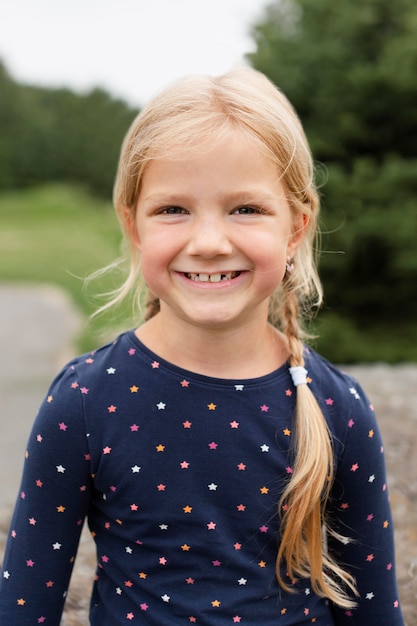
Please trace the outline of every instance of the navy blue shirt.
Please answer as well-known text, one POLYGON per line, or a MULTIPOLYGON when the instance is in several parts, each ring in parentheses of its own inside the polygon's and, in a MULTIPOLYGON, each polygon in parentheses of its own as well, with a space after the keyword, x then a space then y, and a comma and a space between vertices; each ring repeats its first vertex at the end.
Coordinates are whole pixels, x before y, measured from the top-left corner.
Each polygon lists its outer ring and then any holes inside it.
POLYGON ((167 362, 145 348, 131 331, 120 336, 114 343, 71 361, 54 381, 40 409, 29 440, 21 488, 10 529, 0 584, 0 625, 59 625, 81 529, 86 516, 97 547, 97 573, 92 596, 90 618, 92 626, 112 626, 126 624, 224 626, 236 623, 267 626, 403 625, 396 586, 391 513, 389 505, 382 443, 372 407, 357 383, 306 348, 309 383, 326 417, 334 441, 335 477, 328 509, 332 524, 347 539, 331 542, 329 547, 356 577, 360 596, 356 610, 337 609, 314 593, 308 580, 293 581, 294 594, 283 591, 276 582, 275 565, 279 536, 278 501, 292 471, 293 413, 296 393, 286 364, 270 375, 248 380, 217 379, 189 372, 167 362))

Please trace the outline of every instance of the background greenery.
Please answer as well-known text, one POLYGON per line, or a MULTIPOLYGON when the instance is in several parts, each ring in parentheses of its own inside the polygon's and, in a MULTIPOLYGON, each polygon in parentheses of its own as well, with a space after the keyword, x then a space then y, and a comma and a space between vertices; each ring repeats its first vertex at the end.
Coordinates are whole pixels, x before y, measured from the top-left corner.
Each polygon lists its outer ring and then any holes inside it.
MULTIPOLYGON (((317 163, 322 196, 322 254, 320 266, 327 301, 314 326, 321 338, 315 344, 329 359, 337 362, 417 360, 417 139, 417 14, 414 0, 277 0, 269 5, 251 32, 256 48, 247 61, 270 77, 291 99, 303 122, 317 163)), ((100 89, 81 96, 65 89, 44 89, 17 84, 0 63, 0 280, 54 281, 70 291, 76 303, 88 314, 97 305, 83 291, 81 278, 113 260, 120 252, 120 233, 109 203, 121 140, 137 111, 100 89)), ((97 334, 111 321, 108 317, 89 325, 81 341, 83 347, 97 342, 97 334)), ((98 292, 115 287, 119 276, 106 276, 90 290, 98 292)), ((129 314, 128 304, 115 315, 121 321, 129 314)))

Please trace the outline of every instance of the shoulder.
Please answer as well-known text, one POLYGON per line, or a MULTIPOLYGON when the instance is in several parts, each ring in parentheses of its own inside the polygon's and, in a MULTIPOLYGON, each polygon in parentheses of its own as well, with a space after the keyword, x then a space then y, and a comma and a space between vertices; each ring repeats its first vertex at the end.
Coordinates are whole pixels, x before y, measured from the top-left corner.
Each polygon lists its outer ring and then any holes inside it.
POLYGON ((306 369, 308 370, 309 385, 325 416, 332 434, 340 441, 344 441, 353 425, 366 432, 372 429, 377 429, 376 420, 373 407, 359 381, 331 363, 312 349, 307 348, 305 352, 306 369))

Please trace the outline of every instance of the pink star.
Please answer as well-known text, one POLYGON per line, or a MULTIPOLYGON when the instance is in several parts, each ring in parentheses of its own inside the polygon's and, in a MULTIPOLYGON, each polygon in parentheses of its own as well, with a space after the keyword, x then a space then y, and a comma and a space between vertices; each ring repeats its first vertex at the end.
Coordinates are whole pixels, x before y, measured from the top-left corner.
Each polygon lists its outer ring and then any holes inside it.
POLYGON ((133 620, 134 618, 134 614, 131 612, 130 612, 126 614, 126 618, 129 620, 133 620))
POLYGON ((136 424, 134 424, 130 426, 131 433, 132 432, 137 432, 139 430, 139 426, 136 424))
POLYGON ((44 623, 46 619, 46 617, 44 616, 42 616, 38 618, 37 622, 40 623, 44 623))
POLYGON ((195 581, 196 580, 190 577, 186 579, 186 583, 189 584, 194 584, 195 581))
POLYGON ((367 517, 367 521, 372 521, 374 517, 374 515, 373 514, 369 514, 367 517))
POLYGON ((66 431, 67 430, 67 426, 64 422, 60 422, 62 423, 59 423, 59 429, 63 431, 66 431))
POLYGON ((334 404, 334 400, 331 398, 327 398, 325 402, 326 402, 326 405, 332 406, 334 404))
POLYGON ((77 384, 79 383, 75 382, 71 384, 71 388, 73 389, 77 389, 79 385, 77 384))
POLYGON ((117 412, 116 411, 117 407, 113 405, 110 405, 108 408, 108 412, 111 413, 117 412))
POLYGON ((237 464, 239 465, 237 466, 239 471, 245 471, 246 469, 246 465, 243 463, 239 463, 241 464, 237 464))
POLYGON ((103 449, 103 453, 106 454, 110 454, 111 450, 111 447, 107 446, 104 448, 103 449))
POLYGON ((165 491, 166 487, 167 486, 163 484, 159 484, 157 487, 158 491, 165 491))
POLYGON ((151 363, 153 369, 158 369, 160 365, 160 363, 156 361, 153 361, 152 364, 151 363))
POLYGON ((131 347, 128 351, 128 354, 131 356, 135 354, 136 353, 136 349, 132 348, 131 347))
POLYGON ((293 473, 293 469, 289 466, 287 467, 286 468, 286 472, 289 474, 293 473))
POLYGON ((130 508, 132 511, 137 511, 139 508, 137 504, 132 504, 131 503, 130 508))
POLYGON ((159 560, 159 564, 164 565, 166 565, 167 561, 168 560, 164 557, 160 557, 159 560))
POLYGON ((237 615, 233 617, 233 622, 236 623, 240 623, 241 621, 241 617, 237 615))
POLYGON ((366 558, 366 561, 369 562, 373 561, 375 557, 374 556, 372 553, 370 554, 368 554, 366 558))
POLYGON ((36 486, 42 488, 43 484, 41 480, 39 479, 37 480, 36 481, 36 486))
POLYGON ((187 388, 189 385, 189 381, 185 380, 181 381, 181 386, 187 388))
POLYGON ((356 463, 351 466, 351 470, 352 472, 356 472, 359 468, 359 464, 357 463, 356 463))
POLYGON ((197 621, 196 617, 192 616, 189 617, 189 622, 192 623, 196 623, 197 621))
POLYGON ((238 505, 237 506, 237 510, 240 511, 245 511, 246 507, 244 504, 240 504, 238 505))
POLYGON ((209 443, 208 445, 211 450, 213 450, 217 449, 218 445, 217 443, 213 442, 209 443))
POLYGON ((27 560, 26 563, 27 567, 33 567, 35 564, 35 562, 31 559, 27 560))
POLYGON ((192 425, 192 423, 187 420, 188 421, 183 422, 183 427, 186 429, 190 429, 192 425))
POLYGON ((235 543, 234 545, 234 549, 236 550, 240 550, 242 546, 243 545, 239 543, 235 543))
POLYGON ((90 358, 87 358, 85 361, 85 363, 90 364, 94 363, 94 359, 90 358))
POLYGON ((32 517, 32 518, 29 519, 29 524, 34 526, 35 524, 36 526, 36 519, 32 517))
POLYGON ((388 563, 386 568, 388 571, 392 570, 393 565, 391 564, 393 563, 388 563))
POLYGON ((397 600, 395 600, 393 604, 394 608, 398 608, 399 606, 399 601, 397 600))
POLYGON ((350 419, 348 423, 348 427, 351 428, 352 428, 355 423, 353 419, 350 419))
POLYGON ((147 611, 149 607, 146 603, 142 603, 141 602, 140 607, 142 611, 147 611))
POLYGON ((288 389, 287 389, 285 393, 288 397, 292 396, 292 392, 293 394, 292 390, 288 389))
POLYGON ((107 555, 103 555, 101 558, 101 559, 104 563, 108 563, 109 561, 109 557, 107 555))
POLYGON ((268 527, 265 525, 264 525, 259 528, 260 532, 265 533, 268 531, 268 527))
POLYGON ((239 423, 238 422, 234 420, 235 421, 230 422, 230 425, 232 429, 237 429, 239 427, 239 423))
POLYGON ((50 580, 45 583, 45 584, 47 588, 52 588, 54 584, 54 583, 55 582, 50 580))
POLYGON ((207 526, 208 530, 214 530, 216 527, 216 523, 212 522, 208 523, 207 522, 207 526))
POLYGON ((42 442, 43 439, 41 435, 39 433, 36 438, 37 442, 42 442))
POLYGON ((263 404, 260 408, 262 412, 267 412, 269 411, 269 407, 267 405, 263 404))
POLYGON ((220 567, 221 565, 221 561, 217 560, 213 560, 215 561, 212 561, 212 565, 215 567, 220 567))
POLYGON ((183 469, 188 469, 189 465, 189 462, 185 461, 184 461, 180 463, 180 467, 183 469))

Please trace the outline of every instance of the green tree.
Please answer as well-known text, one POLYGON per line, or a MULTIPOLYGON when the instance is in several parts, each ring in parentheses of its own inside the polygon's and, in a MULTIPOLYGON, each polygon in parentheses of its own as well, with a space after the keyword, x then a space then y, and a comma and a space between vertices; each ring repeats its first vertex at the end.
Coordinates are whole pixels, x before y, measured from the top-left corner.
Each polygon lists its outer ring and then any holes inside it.
POLYGON ((266 7, 264 15, 251 29, 257 50, 248 56, 252 65, 270 77, 290 98, 302 119, 316 160, 326 166, 318 169, 322 176, 322 221, 324 252, 321 259, 321 272, 327 296, 325 312, 333 311, 349 320, 353 327, 369 331, 380 325, 380 336, 390 326, 390 333, 398 338, 406 327, 416 326, 417 312, 417 248, 414 242, 417 225, 417 16, 414 0, 341 0, 279 0, 266 7))

